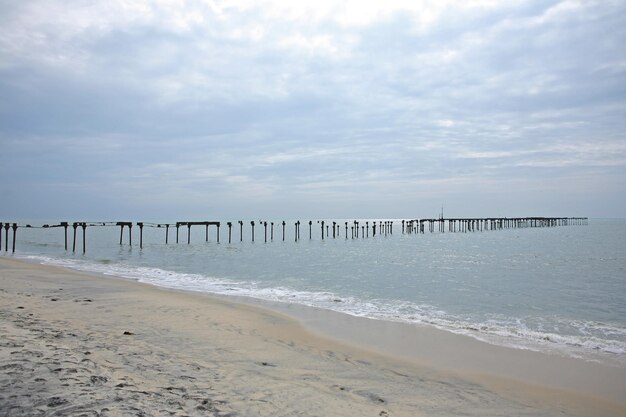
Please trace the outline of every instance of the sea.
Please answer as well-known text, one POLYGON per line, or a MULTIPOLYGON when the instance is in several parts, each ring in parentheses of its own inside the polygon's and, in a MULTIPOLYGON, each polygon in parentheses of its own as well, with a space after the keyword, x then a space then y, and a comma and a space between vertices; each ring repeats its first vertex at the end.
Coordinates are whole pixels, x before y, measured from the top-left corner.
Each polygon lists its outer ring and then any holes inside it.
MULTIPOLYGON (((199 226, 192 226, 188 244, 187 226, 180 227, 178 244, 174 227, 169 228, 167 245, 165 227, 143 227, 142 249, 139 245, 139 227, 132 227, 132 246, 126 228, 120 245, 120 227, 90 225, 86 230, 86 251, 82 253, 82 228, 78 228, 74 253, 72 227, 68 229, 68 251, 64 247, 63 228, 20 227, 17 232, 16 253, 6 252, 4 237, 1 256, 12 256, 34 262, 133 280, 161 287, 284 304, 298 304, 376 320, 401 322, 417 326, 429 326, 496 344, 523 349, 558 352, 563 355, 593 360, 608 358, 626 367, 626 220, 592 219, 584 226, 537 227, 468 232, 448 232, 402 233, 401 221, 393 218, 393 230, 373 235, 371 224, 375 219, 325 219, 326 226, 335 222, 341 226, 333 239, 332 226, 322 234, 321 220, 300 220, 300 239, 296 240, 295 220, 285 220, 284 239, 281 219, 256 221, 254 243, 250 220, 244 221, 241 230, 238 221, 232 220, 231 240, 225 220, 221 222, 219 244, 216 226, 199 226), (367 220, 370 228, 364 236, 353 237, 351 230, 345 231, 345 222, 352 226, 356 220, 363 226, 367 220), (268 222, 267 233, 261 224, 268 222), (270 223, 275 222, 272 237, 270 223)), ((32 226, 40 226, 46 222, 30 222, 32 226)))

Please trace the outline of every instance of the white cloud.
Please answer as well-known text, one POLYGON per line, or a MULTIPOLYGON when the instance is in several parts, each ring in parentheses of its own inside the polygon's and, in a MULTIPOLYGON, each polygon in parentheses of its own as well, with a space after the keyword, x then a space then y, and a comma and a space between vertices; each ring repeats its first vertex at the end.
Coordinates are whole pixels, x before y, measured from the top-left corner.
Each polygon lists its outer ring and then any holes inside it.
POLYGON ((287 192, 307 193, 337 197, 353 184, 369 186, 373 194, 396 198, 390 190, 405 196, 427 195, 429 185, 444 194, 481 181, 505 182, 522 177, 535 185, 547 170, 556 182, 575 171, 595 177, 595 182, 624 172, 625 52, 622 43, 626 31, 624 5, 615 1, 384 1, 147 1, 51 1, 5 2, 0 18, 0 93, 8 99, 0 104, 0 142, 11 151, 0 156, 3 166, 34 165, 30 180, 79 176, 80 181, 134 191, 156 185, 180 197, 187 192, 202 200, 202 190, 231 198, 238 192, 272 201, 287 192), (73 172, 58 161, 65 155, 77 156, 73 172))

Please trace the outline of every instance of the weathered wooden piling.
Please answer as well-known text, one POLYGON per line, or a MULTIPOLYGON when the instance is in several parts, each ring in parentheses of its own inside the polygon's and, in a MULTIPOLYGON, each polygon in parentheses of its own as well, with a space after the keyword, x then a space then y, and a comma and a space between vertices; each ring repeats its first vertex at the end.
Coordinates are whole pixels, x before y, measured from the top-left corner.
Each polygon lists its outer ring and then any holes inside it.
POLYGON ((228 242, 230 245, 231 241, 231 236, 232 222, 227 222, 228 230, 228 242))
POLYGON ((12 250, 13 254, 15 252, 16 242, 16 235, 17 229, 18 227, 16 223, 13 223, 12 225, 13 235, 12 250))
POLYGON ((251 234, 252 240, 253 243, 255 239, 255 222, 253 221, 251 221, 252 235, 251 234))
POLYGON ((68 223, 66 222, 61 222, 59 225, 59 226, 64 228, 64 246, 66 252, 67 250, 67 231, 68 223))
POLYGON ((120 235, 119 244, 122 245, 123 241, 123 235, 124 227, 128 227, 129 235, 129 245, 132 245, 132 222, 116 222, 115 225, 120 227, 120 235))
MULTIPOLYGON (((5 233, 5 252, 8 252, 9 242, 8 232, 11 224, 7 223, 4 225, 5 233)), ((0 238, 1 240, 1 235, 0 238)))
POLYGON ((143 247, 143 229, 144 223, 142 222, 137 222, 138 227, 139 225, 140 231, 140 249, 144 248, 143 247))
POLYGON ((73 230, 73 243, 72 252, 75 253, 76 243, 76 232, 78 225, 79 224, 75 222, 72 224, 73 230))
POLYGON ((86 231, 87 225, 84 221, 81 225, 82 229, 83 241, 83 254, 87 253, 86 252, 86 231))

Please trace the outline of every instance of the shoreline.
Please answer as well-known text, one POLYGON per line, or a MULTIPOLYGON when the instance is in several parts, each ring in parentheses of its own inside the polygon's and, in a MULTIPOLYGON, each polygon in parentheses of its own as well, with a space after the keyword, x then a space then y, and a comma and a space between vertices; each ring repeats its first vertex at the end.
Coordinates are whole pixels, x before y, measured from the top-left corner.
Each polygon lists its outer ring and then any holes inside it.
MULTIPOLYGON (((354 314, 349 310, 341 309, 342 301, 327 305, 306 299, 293 301, 287 297, 264 297, 244 289, 244 294, 225 291, 219 287, 227 284, 218 284, 218 288, 185 288, 157 280, 151 280, 142 274, 138 275, 132 270, 118 270, 108 271, 93 269, 96 265, 91 261, 88 268, 75 264, 68 265, 58 259, 45 256, 26 255, 15 258, 30 263, 61 267, 98 277, 125 279, 150 285, 167 290, 209 295, 283 312, 289 315, 294 315, 307 322, 311 322, 315 331, 315 320, 310 320, 306 310, 328 312, 342 316, 347 315, 357 320, 376 321, 404 327, 413 333, 415 327, 431 329, 469 338, 494 346, 531 351, 605 364, 609 366, 626 368, 626 356, 621 350, 613 351, 608 341, 595 342, 601 345, 586 346, 587 340, 569 340, 567 335, 544 333, 537 334, 532 337, 518 337, 514 330, 505 329, 503 334, 496 332, 500 329, 485 332, 478 329, 482 324, 469 321, 464 323, 411 321, 401 317, 394 316, 392 311, 386 311, 383 315, 367 313, 363 315, 354 314)), ((317 328, 321 333, 332 336, 336 331, 332 329, 317 328)), ((398 349, 392 348, 387 353, 406 355, 406 352, 398 352, 398 349)), ((171 271, 157 269, 158 272, 169 275, 171 271)), ((359 337, 353 341, 361 344, 363 339, 359 337)))
MULTIPOLYGON (((1 257, 0 262, 3 332, 25 346, 38 342, 27 334, 42 326, 79 335, 95 353, 98 343, 111 344, 104 352, 134 348, 133 355, 128 353, 114 358, 103 354, 102 364, 111 362, 128 371, 126 376, 151 387, 154 402, 158 387, 141 372, 148 373, 137 354, 142 347, 150 350, 176 384, 182 383, 176 374, 193 373, 187 383, 214 378, 213 388, 203 387, 207 393, 213 392, 218 400, 213 400, 214 415, 231 410, 236 415, 282 415, 277 410, 285 410, 283 415, 451 415, 466 413, 473 415, 626 415, 626 370, 574 359, 489 345, 469 337, 415 326, 411 333, 404 324, 377 321, 291 305, 276 309, 260 303, 234 301, 229 297, 172 290, 108 276, 99 277, 81 272, 1 257), (405 349, 393 351, 377 342, 385 341, 405 349), (197 369, 183 369, 190 363, 202 365, 197 369), (313 403, 303 399, 305 395, 312 396, 313 403), (240 386, 244 382, 249 385, 243 392, 240 386), (251 399, 264 398, 265 402, 251 399)), ((0 350, 4 370, 25 365, 27 351, 37 351, 46 358, 41 350, 3 346, 0 350)), ((110 372, 103 384, 87 383, 94 396, 107 396, 99 390, 110 382, 114 392, 124 390, 114 372, 110 372)), ((72 387, 60 383, 41 392, 72 392, 72 387)), ((154 406, 140 397, 124 402, 146 407, 154 406)), ((203 410, 182 406, 188 413, 203 410)), ((19 388, 7 388, 19 398, 19 388)), ((67 349, 80 357, 80 349, 67 349)), ((166 386, 163 396, 173 394, 166 386)), ((115 405, 115 396, 105 408, 115 405)), ((163 375, 152 375, 159 382, 163 375)))

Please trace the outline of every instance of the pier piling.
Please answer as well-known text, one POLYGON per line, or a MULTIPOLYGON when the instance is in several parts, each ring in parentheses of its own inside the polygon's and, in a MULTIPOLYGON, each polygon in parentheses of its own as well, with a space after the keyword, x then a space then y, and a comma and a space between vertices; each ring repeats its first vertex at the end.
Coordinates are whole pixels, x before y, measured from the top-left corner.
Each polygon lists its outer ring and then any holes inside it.
MULTIPOLYGON (((8 231, 10 227, 10 225, 11 224, 7 223, 4 225, 5 233, 5 252, 8 252, 9 242, 8 231)), ((0 241, 1 239, 1 234, 0 236, 0 241)), ((0 231, 1 233, 1 229, 0 231)))
POLYGON ((16 232, 18 227, 16 223, 14 223, 12 224, 13 236, 12 249, 12 253, 16 252, 15 251, 16 243, 16 232))
POLYGON ((85 222, 83 222, 81 226, 82 227, 83 237, 83 256, 86 252, 86 230, 87 226, 85 222))
POLYGON ((142 222, 138 222, 137 225, 139 226, 140 230, 140 249, 144 248, 143 247, 143 229, 144 223, 142 222))
POLYGON ((73 253, 75 253, 76 243, 76 230, 78 226, 78 225, 75 221, 72 226, 73 226, 73 253))
MULTIPOLYGON (((587 217, 517 217, 509 218, 505 217, 497 218, 440 218, 433 218, 401 220, 402 235, 424 234, 426 225, 430 233, 442 233, 446 232, 455 233, 471 233, 523 228, 547 228, 563 226, 580 226, 589 225, 587 217)), ((15 253, 17 229, 21 227, 32 228, 53 228, 64 227, 64 249, 68 251, 68 242, 67 229, 71 223, 65 222, 51 225, 33 226, 29 224, 21 225, 17 223, 0 222, 0 252, 2 248, 2 229, 4 229, 4 251, 9 252, 9 232, 11 228, 13 239, 11 249, 15 253)), ((83 254, 86 254, 86 227, 111 226, 120 226, 119 239, 119 245, 123 244, 124 227, 128 227, 128 233, 129 245, 132 245, 132 222, 72 222, 73 233, 72 253, 76 253, 77 228, 81 226, 83 237, 83 254)), ((187 226, 187 243, 191 244, 191 227, 195 225, 201 225, 205 227, 205 242, 210 240, 210 226, 216 226, 216 241, 220 244, 220 222, 207 221, 191 222, 175 222, 176 230, 176 242, 179 243, 179 231, 181 226, 187 226)), ((369 238, 370 221, 361 222, 354 220, 344 222, 345 232, 345 238, 348 239, 348 223, 350 223, 351 239, 369 238)), ((335 221, 317 220, 320 230, 320 240, 331 239, 330 228, 332 223, 332 239, 339 238, 341 226, 339 222, 335 221)), ((393 235, 394 220, 371 221, 372 237, 375 238, 377 234, 386 237, 393 235)), ((143 249, 143 227, 166 227, 165 245, 169 243, 169 224, 159 224, 136 222, 136 226, 139 227, 139 246, 143 249)), ((268 243, 268 223, 270 223, 270 241, 274 240, 274 222, 260 221, 264 228, 264 242, 268 243)), ((299 242, 301 221, 297 220, 294 224, 294 242, 299 242)), ((232 223, 227 221, 228 229, 228 244, 232 243, 232 223)), ((282 241, 286 240, 286 220, 279 223, 282 227, 282 241)), ((255 242, 255 221, 251 221, 251 239, 255 242)), ((313 221, 309 219, 309 239, 312 240, 312 227, 313 221)), ((240 220, 240 241, 243 241, 243 221, 240 220)))

